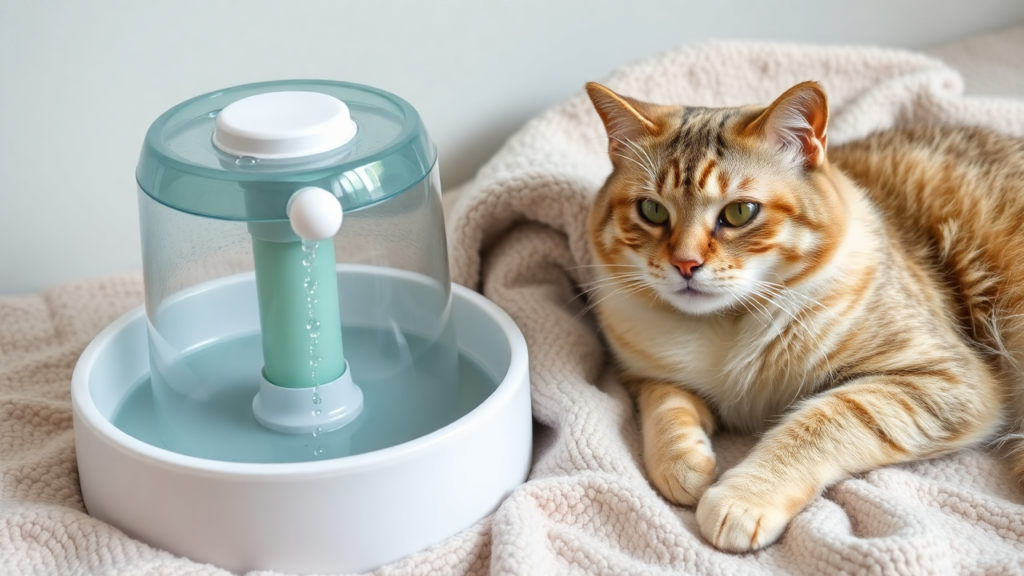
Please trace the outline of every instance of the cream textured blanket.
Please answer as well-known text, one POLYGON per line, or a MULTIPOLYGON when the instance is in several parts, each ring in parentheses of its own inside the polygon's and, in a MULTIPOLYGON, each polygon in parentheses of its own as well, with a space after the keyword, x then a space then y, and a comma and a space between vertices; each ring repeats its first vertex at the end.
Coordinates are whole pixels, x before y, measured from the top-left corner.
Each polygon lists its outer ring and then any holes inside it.
MULTIPOLYGON (((715 551, 700 539, 692 510, 669 505, 648 485, 638 459, 638 433, 628 398, 614 376, 597 328, 575 286, 589 280, 585 222, 590 200, 610 170, 602 125, 582 93, 525 125, 459 195, 448 214, 453 280, 481 290, 515 318, 530 345, 536 440, 531 480, 514 492, 492 517, 446 542, 378 571, 382 574, 470 574, 657 573, 944 574, 1024 574, 1024 497, 998 459, 985 450, 964 451, 945 458, 878 470, 833 486, 795 519, 778 544, 756 554, 732 555, 715 551)), ((77 487, 68 387, 74 362, 91 337, 119 314, 142 301, 139 277, 124 276, 63 286, 37 296, 0 298, 0 573, 211 574, 223 572, 157 551, 86 515, 77 487)), ((716 43, 678 49, 628 67, 606 81, 620 93, 660 102, 711 105, 767 103, 792 84, 812 78, 823 82, 831 99, 830 143, 836 145, 898 124, 977 124, 1024 137, 1024 101, 963 98, 961 76, 939 62, 919 55, 874 49, 728 43, 716 43)), ((721 470, 733 465, 753 444, 751 437, 721 436, 714 439, 721 470)))

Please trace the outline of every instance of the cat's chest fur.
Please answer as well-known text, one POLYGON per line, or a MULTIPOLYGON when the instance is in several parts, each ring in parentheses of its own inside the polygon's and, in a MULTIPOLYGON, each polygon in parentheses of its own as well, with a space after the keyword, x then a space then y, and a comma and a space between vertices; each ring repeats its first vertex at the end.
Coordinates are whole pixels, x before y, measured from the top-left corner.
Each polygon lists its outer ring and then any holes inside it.
MULTIPOLYGON (((807 352, 802 342, 780 336, 790 325, 779 318, 757 317, 751 314, 698 317, 684 316, 660 306, 652 306, 650 298, 612 298, 598 306, 607 339, 613 348, 627 377, 646 378, 676 383, 704 397, 713 408, 727 429, 745 432, 759 432, 769 427, 773 419, 801 396, 817 389, 819 385, 816 376, 799 367, 799 358, 807 352), (791 356, 791 362, 772 362, 765 359, 791 356)), ((826 320, 811 315, 801 318, 800 330, 813 328, 814 323, 826 320)))

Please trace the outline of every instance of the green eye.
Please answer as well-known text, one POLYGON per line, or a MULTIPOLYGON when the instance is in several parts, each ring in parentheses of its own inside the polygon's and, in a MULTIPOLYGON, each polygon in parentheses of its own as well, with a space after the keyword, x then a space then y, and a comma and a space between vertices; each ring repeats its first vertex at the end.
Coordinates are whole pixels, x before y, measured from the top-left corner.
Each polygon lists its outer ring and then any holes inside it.
POLYGON ((723 211, 719 219, 721 224, 730 227, 740 227, 752 220, 759 210, 759 204, 748 202, 737 202, 728 205, 723 211))
POLYGON ((640 204, 640 212, 644 219, 653 224, 659 225, 663 224, 668 220, 669 216, 666 208, 653 200, 645 199, 640 204))

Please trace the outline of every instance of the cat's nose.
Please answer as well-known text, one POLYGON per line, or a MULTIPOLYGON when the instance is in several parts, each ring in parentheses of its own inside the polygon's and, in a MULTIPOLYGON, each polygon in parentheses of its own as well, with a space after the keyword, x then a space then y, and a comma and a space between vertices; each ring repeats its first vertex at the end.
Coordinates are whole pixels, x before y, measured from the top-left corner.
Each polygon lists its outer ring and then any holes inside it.
POLYGON ((696 270, 702 266, 703 262, 695 260, 689 260, 687 261, 673 261, 673 264, 677 267, 685 279, 691 279, 696 270))

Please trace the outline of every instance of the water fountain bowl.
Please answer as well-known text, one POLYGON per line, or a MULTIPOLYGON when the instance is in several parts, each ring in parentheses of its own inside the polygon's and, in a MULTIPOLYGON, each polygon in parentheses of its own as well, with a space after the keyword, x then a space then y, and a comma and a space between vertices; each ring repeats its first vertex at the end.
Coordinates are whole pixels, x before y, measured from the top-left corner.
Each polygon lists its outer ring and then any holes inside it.
MULTIPOLYGON (((82 355, 72 379, 75 440, 83 498, 89 515, 118 527, 128 535, 181 556, 240 572, 259 569, 301 573, 364 572, 424 549, 476 523, 494 510, 512 489, 524 481, 530 467, 532 427, 526 345, 522 335, 508 315, 484 297, 459 285, 452 285, 452 313, 459 350, 494 377, 498 385, 481 404, 452 423, 413 440, 380 450, 321 461, 282 463, 227 462, 184 455, 135 438, 111 423, 119 408, 150 371, 146 314, 142 307, 129 312, 99 334, 82 355)), ((251 272, 209 285, 206 294, 234 299, 234 294, 253 294, 251 272)), ((345 266, 339 266, 339 282, 345 281, 345 266)))

